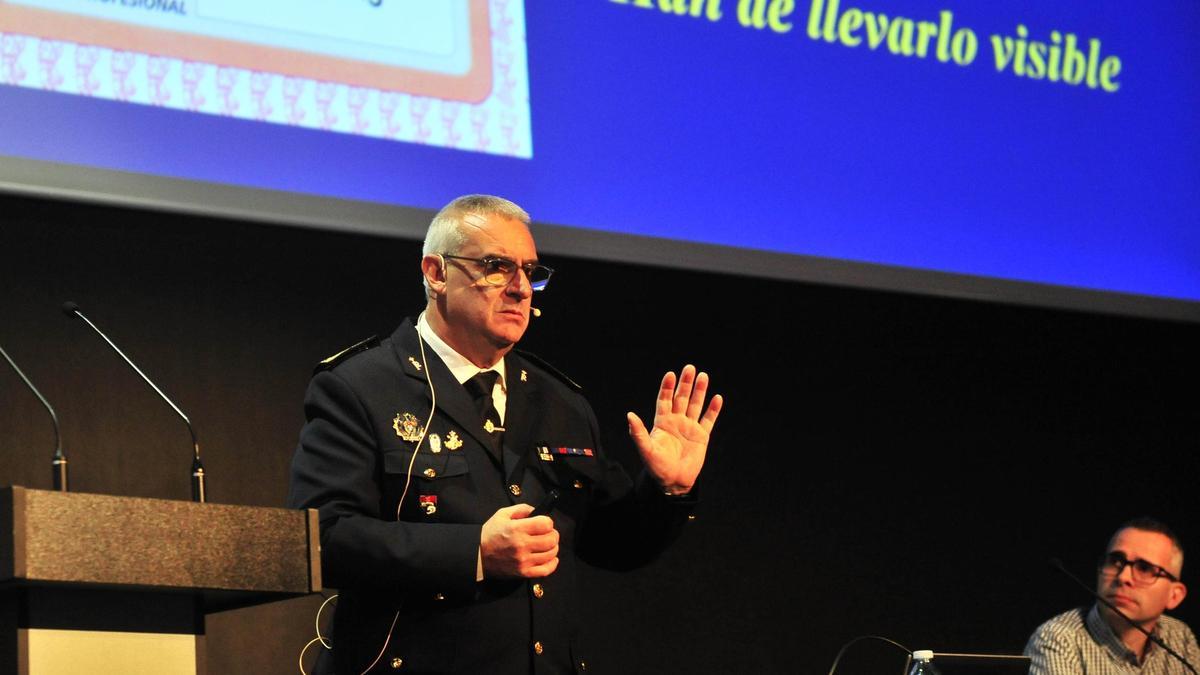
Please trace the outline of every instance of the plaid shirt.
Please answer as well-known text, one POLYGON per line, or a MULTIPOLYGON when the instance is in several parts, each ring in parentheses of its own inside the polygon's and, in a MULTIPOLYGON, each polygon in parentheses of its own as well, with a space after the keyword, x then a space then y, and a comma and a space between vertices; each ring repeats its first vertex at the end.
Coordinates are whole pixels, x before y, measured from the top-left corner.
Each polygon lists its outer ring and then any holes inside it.
MULTIPOLYGON (((1038 627, 1028 641, 1024 653, 1031 658, 1030 675, 1124 675, 1138 673, 1150 675, 1190 675, 1191 671, 1181 662, 1153 643, 1147 644, 1145 660, 1139 664, 1135 653, 1123 644, 1100 615, 1097 606, 1090 609, 1080 608, 1058 615, 1038 627)), ((1200 652, 1195 635, 1185 623, 1163 614, 1152 633, 1195 666, 1200 667, 1200 652)))

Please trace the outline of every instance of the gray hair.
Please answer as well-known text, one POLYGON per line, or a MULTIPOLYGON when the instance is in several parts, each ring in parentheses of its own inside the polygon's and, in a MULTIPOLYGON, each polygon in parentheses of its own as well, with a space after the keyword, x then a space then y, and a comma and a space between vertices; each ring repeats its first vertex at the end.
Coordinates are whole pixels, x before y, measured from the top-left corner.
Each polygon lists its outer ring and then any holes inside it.
MULTIPOLYGON (((433 218, 425 236, 422 252, 423 256, 434 255, 445 253, 456 254, 467 241, 467 235, 463 228, 463 217, 472 214, 486 216, 499 216, 520 221, 527 226, 532 222, 527 212, 510 200, 490 195, 472 194, 458 197, 441 209, 433 218)), ((423 278, 427 297, 431 296, 431 290, 427 281, 423 278)))

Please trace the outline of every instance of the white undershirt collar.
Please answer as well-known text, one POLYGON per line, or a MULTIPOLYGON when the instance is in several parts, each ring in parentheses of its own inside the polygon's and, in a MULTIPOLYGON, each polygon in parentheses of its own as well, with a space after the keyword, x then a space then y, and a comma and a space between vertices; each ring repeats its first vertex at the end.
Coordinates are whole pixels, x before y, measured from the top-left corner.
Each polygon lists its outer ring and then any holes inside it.
POLYGON ((419 334, 440 358, 450 371, 453 377, 461 384, 483 371, 494 371, 500 374, 492 393, 494 404, 503 424, 506 410, 507 387, 506 389, 504 361, 503 357, 495 364, 489 368, 481 369, 449 345, 435 332, 426 319, 424 311, 417 320, 417 330, 419 334))

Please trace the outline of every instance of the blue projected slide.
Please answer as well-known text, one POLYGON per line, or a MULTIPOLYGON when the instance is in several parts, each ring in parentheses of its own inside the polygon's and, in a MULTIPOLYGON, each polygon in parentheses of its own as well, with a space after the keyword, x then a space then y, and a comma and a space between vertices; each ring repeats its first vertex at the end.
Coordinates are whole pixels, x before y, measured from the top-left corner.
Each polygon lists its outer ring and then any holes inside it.
MULTIPOLYGON (((1004 299, 1013 287, 1076 289, 1089 307, 1095 290, 1125 303, 1177 301, 1175 315, 1200 318, 1200 188, 1200 2, 1044 2, 940 0, 439 0, 301 0, 246 3, 223 0, 0 0, 0 184, 34 191, 41 171, 87 167, 222 186, 336 200, 327 225, 377 232, 393 226, 387 211, 335 210, 341 204, 432 209, 463 192, 492 192, 518 200, 541 223, 577 229, 590 243, 634 234, 682 242, 690 266, 755 274, 769 258, 773 274, 805 279, 824 261, 844 261, 851 272, 836 279, 855 284, 854 269, 948 273, 979 281, 982 295, 1004 299)), ((670 248, 629 244, 593 250, 609 258, 633 255, 670 248)), ((121 172, 111 190, 136 202, 139 181, 121 172)), ((210 203, 176 205, 227 212, 217 189, 210 203)), ((86 180, 75 192, 93 194, 104 181, 86 180)), ((938 285, 900 282, 896 287, 921 290, 938 285)))

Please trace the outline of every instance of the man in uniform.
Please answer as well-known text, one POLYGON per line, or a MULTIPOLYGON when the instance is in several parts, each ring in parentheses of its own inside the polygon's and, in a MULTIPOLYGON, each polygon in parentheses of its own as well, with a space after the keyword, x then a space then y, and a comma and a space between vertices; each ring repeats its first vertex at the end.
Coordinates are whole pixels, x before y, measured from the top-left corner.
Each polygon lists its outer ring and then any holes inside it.
POLYGON ((1195 636, 1186 624, 1163 613, 1180 605, 1187 593, 1182 581, 1183 549, 1177 536, 1161 522, 1146 517, 1127 522, 1113 535, 1098 568, 1097 593, 1113 607, 1100 603, 1072 610, 1052 618, 1037 629, 1024 650, 1031 659, 1030 675, 1099 675, 1133 673, 1172 675, 1192 672, 1185 663, 1148 637, 1147 632, 1195 667, 1200 666, 1200 653, 1195 636))
POLYGON ((325 362, 314 376, 305 399, 306 421, 293 462, 290 504, 320 509, 323 576, 339 592, 332 636, 333 668, 340 675, 377 672, 464 673, 573 673, 587 670, 575 595, 576 557, 609 569, 628 569, 649 561, 678 534, 695 502, 693 491, 723 399, 714 395, 705 408, 708 377, 689 365, 662 378, 651 429, 629 412, 629 433, 646 467, 635 480, 601 451, 595 414, 574 383, 535 358, 512 350, 527 329, 533 292, 544 287, 552 271, 539 264, 526 212, 502 198, 473 195, 454 200, 433 219, 426 237, 421 265, 428 302, 417 321, 406 321, 386 340, 361 344, 325 362))

